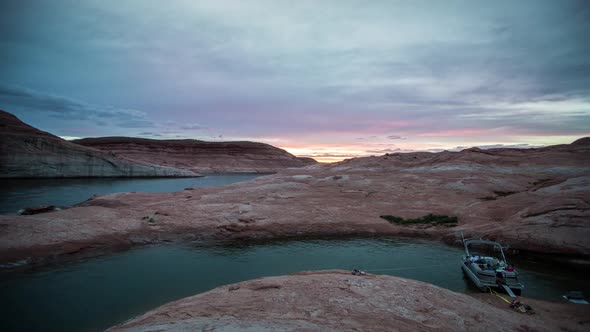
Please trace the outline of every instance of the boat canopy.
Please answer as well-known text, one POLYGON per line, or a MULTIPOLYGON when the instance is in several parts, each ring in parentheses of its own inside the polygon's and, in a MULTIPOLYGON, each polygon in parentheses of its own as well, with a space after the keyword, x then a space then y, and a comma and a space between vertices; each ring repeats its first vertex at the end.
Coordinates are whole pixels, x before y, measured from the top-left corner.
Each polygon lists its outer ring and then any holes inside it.
POLYGON ((501 245, 497 242, 486 240, 482 240, 478 239, 476 240, 465 240, 465 245, 478 244, 485 244, 497 246, 501 247, 501 245))
POLYGON ((487 240, 483 240, 479 239, 477 240, 473 239, 475 240, 465 240, 464 244, 465 246, 466 254, 468 255, 472 255, 469 251, 469 246, 486 245, 499 248, 500 253, 503 260, 506 261, 502 246, 497 242, 487 240))

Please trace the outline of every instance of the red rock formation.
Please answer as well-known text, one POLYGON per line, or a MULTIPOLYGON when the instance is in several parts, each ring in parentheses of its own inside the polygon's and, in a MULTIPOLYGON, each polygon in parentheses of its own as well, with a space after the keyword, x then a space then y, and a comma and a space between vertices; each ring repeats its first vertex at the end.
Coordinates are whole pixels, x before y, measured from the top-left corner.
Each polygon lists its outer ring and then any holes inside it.
POLYGON ((353 276, 347 271, 334 270, 305 272, 287 276, 263 278, 220 287, 207 292, 166 304, 109 330, 113 332, 118 331, 270 331, 537 331, 586 331, 588 309, 581 306, 535 302, 534 307, 540 314, 532 316, 521 314, 511 310, 506 303, 499 307, 486 301, 489 297, 482 300, 416 281, 391 276, 377 275, 353 276), (549 314, 545 314, 546 308, 551 309, 549 314))
POLYGON ((467 236, 486 237, 522 250, 590 256, 590 147, 583 138, 575 143, 536 149, 499 149, 489 150, 469 149, 459 152, 397 154, 353 159, 333 164, 320 164, 301 168, 285 169, 277 174, 223 187, 198 188, 174 193, 122 193, 95 197, 77 207, 61 211, 31 216, 0 216, 0 263, 60 256, 72 250, 91 252, 94 248, 189 237, 234 239, 310 235, 382 234, 443 238, 450 242, 456 241, 460 230, 467 236), (425 225, 406 226, 389 223, 379 215, 393 215, 405 218, 417 218, 430 213, 459 217, 459 226, 451 228, 425 225))
POLYGON ((110 152, 126 158, 139 161, 156 163, 160 165, 193 170, 199 172, 272 172, 289 167, 300 167, 317 163, 312 158, 298 158, 284 150, 263 143, 251 142, 210 142, 195 140, 160 140, 124 137, 102 137, 100 138, 88 138, 72 141, 78 144, 110 152))
POLYGON ((197 176, 199 175, 189 171, 145 163, 140 163, 123 159, 102 151, 72 143, 50 134, 27 125, 10 113, 0 111, 0 178, 70 177, 106 177, 157 176, 197 176))

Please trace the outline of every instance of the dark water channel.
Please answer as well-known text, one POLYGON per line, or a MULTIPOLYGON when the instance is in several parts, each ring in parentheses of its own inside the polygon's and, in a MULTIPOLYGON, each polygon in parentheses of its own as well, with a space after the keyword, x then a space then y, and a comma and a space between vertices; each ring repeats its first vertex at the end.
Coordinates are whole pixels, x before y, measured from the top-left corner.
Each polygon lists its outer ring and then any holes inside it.
MULTIPOLYGON (((372 238, 368 239, 336 239, 276 241, 245 244, 174 244, 145 247, 77 263, 30 272, 14 272, 0 274, 0 292, 2 299, 0 306, 0 331, 100 331, 165 303, 208 290, 218 286, 264 276, 281 275, 304 270, 360 268, 375 273, 394 275, 428 282, 454 291, 468 293, 476 291, 463 277, 459 264, 461 249, 434 242, 394 238, 372 238)), ((515 261, 526 287, 523 296, 559 301, 564 291, 578 289, 588 292, 588 280, 584 280, 586 272, 564 267, 552 267, 552 263, 540 260, 515 261)))
POLYGON ((217 174, 198 178, 86 178, 64 179, 2 179, 0 189, 0 214, 16 214, 19 209, 43 205, 70 206, 81 202, 96 194, 107 194, 121 192, 172 192, 181 190, 188 187, 199 187, 220 186, 253 179, 261 174, 217 174))

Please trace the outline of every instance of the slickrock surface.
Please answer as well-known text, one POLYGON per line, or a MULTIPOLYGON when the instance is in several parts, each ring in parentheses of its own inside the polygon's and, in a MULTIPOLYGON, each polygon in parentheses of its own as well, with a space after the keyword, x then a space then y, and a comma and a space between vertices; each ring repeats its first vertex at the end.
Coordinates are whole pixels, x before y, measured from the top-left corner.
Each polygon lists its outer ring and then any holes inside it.
POLYGON ((205 173, 218 172, 273 172, 289 167, 300 167, 317 163, 312 158, 298 158, 286 151, 267 144, 254 142, 210 142, 194 140, 159 140, 124 137, 102 137, 100 138, 88 138, 72 141, 78 144, 110 152, 134 160, 153 163, 165 166, 187 169, 197 172, 205 173))
POLYGON ((197 174, 188 170, 167 167, 146 163, 140 163, 120 158, 108 153, 69 142, 58 137, 29 126, 10 113, 0 111, 0 178, 37 178, 60 177, 122 177, 145 176, 199 176, 197 174))
POLYGON ((565 320, 565 316, 526 315, 492 305, 464 294, 457 293, 424 283, 396 277, 379 275, 354 276, 345 270, 303 272, 288 276, 262 278, 217 288, 208 292, 176 301, 162 306, 110 330, 131 332, 148 331, 540 331, 585 331, 590 323, 585 318, 590 310, 565 304, 560 309, 570 314, 565 320))
POLYGON ((264 238, 310 235, 400 235, 438 238, 454 243, 460 230, 468 237, 484 237, 502 242, 513 248, 545 253, 557 253, 590 256, 590 147, 585 140, 573 144, 526 150, 499 149, 486 151, 470 149, 459 152, 397 154, 349 160, 334 164, 308 166, 300 169, 287 169, 277 174, 223 187, 198 188, 171 193, 121 193, 95 197, 77 207, 55 212, 29 216, 0 216, 0 263, 56 257, 70 253, 100 251, 109 247, 171 239, 217 238, 224 239, 264 238), (387 213, 406 218, 423 216, 428 213, 459 216, 458 227, 393 225, 378 217, 387 213))

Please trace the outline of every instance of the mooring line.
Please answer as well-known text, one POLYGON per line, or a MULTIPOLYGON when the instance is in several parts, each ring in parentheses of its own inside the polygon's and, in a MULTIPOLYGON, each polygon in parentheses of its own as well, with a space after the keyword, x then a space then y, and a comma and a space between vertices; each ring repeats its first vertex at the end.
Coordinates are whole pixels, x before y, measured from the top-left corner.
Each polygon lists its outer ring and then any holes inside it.
POLYGON ((489 287, 488 286, 488 290, 494 295, 495 295, 504 301, 509 304, 512 304, 512 302, 508 300, 495 291, 493 290, 489 287))

